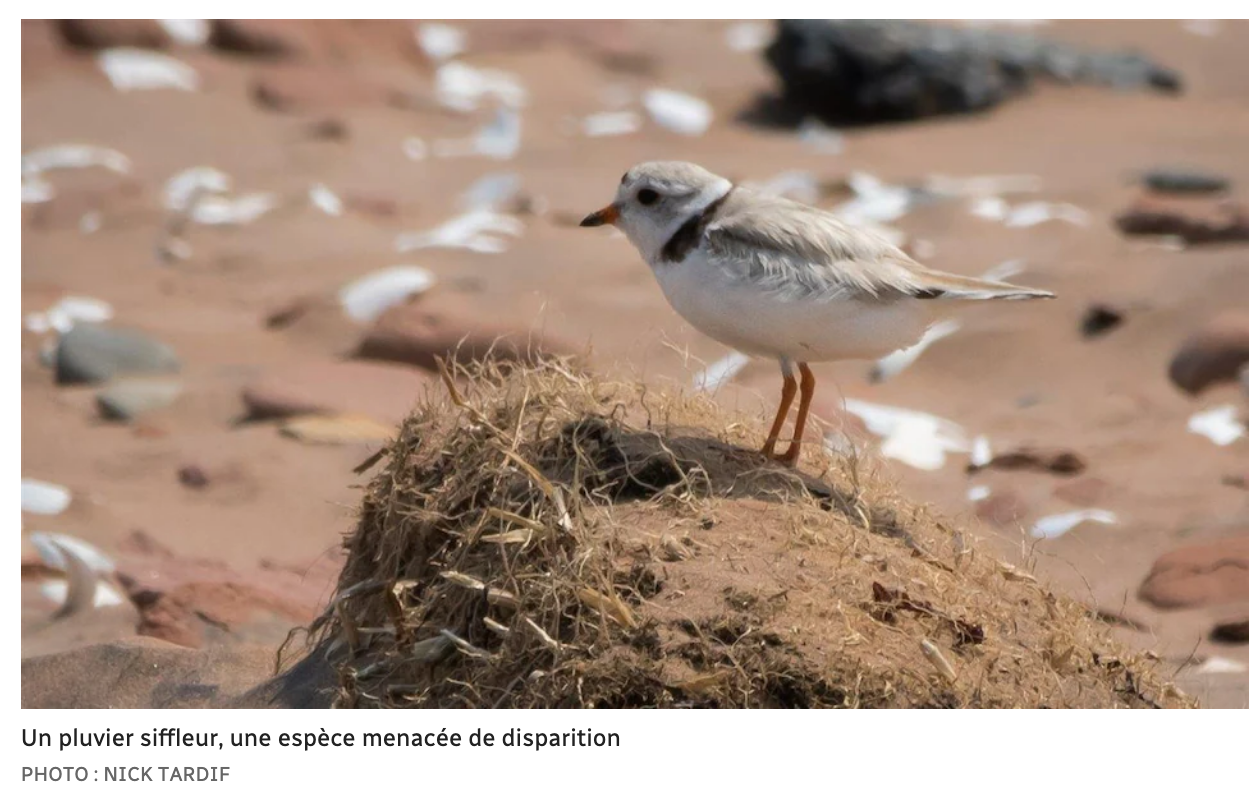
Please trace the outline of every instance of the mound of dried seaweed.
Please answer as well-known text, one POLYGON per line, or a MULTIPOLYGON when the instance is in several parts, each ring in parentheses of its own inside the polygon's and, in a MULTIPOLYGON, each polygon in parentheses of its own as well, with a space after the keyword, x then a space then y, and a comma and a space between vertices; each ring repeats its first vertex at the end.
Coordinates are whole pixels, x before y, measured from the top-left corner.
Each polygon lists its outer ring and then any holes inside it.
POLYGON ((555 361, 506 375, 490 364, 445 377, 449 395, 425 400, 368 469, 377 472, 365 490, 359 524, 346 541, 347 560, 334 601, 309 631, 310 659, 330 660, 340 676, 337 706, 534 707, 1182 706, 1191 703, 1159 676, 1154 658, 1125 655, 1081 606, 1053 596, 1024 571, 988 556, 970 539, 895 496, 860 459, 809 455, 802 474, 765 461, 747 444, 756 433, 703 398, 577 376, 555 361))

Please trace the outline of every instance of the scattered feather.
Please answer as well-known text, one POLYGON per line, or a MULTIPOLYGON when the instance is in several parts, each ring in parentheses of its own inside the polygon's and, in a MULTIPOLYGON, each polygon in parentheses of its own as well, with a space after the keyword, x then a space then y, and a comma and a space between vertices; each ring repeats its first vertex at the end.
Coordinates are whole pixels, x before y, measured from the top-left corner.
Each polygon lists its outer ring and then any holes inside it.
POLYGON ((1196 674, 1243 673, 1248 671, 1248 664, 1216 655, 1211 655, 1192 671, 1196 674))
POLYGON ((207 43, 211 34, 211 28, 210 21, 206 19, 159 19, 157 21, 171 38, 180 45, 189 46, 201 46, 207 43))
POLYGON ((404 233, 397 236, 395 243, 396 251, 403 252, 431 248, 465 249, 481 253, 501 253, 507 251, 508 241, 491 233, 518 236, 525 230, 523 224, 515 218, 488 210, 472 210, 428 231, 404 233))
POLYGON ((1217 445, 1226 446, 1245 436, 1246 428, 1237 418, 1237 407, 1230 405, 1224 405, 1199 412, 1191 416, 1188 423, 1188 431, 1205 436, 1217 445))
POLYGON ((49 202, 55 195, 55 191, 50 183, 37 174, 28 175, 24 174, 22 178, 22 204, 35 204, 49 202))
POLYGON ((1000 221, 1004 220, 1009 211, 1009 206, 1002 198, 993 196, 975 198, 970 205, 970 211, 974 216, 991 221, 1000 221))
POLYGON ((21 508, 23 512, 44 515, 57 515, 61 513, 69 506, 71 499, 70 491, 62 486, 38 480, 22 478, 21 508))
POLYGON ((908 187, 885 185, 873 175, 859 171, 854 173, 847 179, 855 197, 836 208, 833 212, 845 221, 856 225, 875 224, 890 222, 900 218, 909 211, 913 203, 913 192, 908 187))
POLYGON ((984 467, 992 462, 993 454, 989 440, 986 435, 980 435, 975 439, 971 453, 970 466, 975 469, 984 467))
POLYGON ((610 111, 589 115, 582 120, 582 132, 589 137, 603 137, 624 135, 634 133, 640 130, 642 126, 642 120, 641 115, 633 111, 610 111))
POLYGON ((45 334, 52 330, 51 324, 45 312, 34 312, 27 314, 24 318, 24 328, 29 331, 38 334, 45 334))
POLYGON ((416 37, 417 43, 423 52, 433 60, 439 62, 444 62, 464 52, 466 48, 466 34, 461 30, 449 25, 438 23, 425 23, 418 26, 416 30, 416 37))
POLYGON ((992 494, 991 487, 983 485, 970 487, 967 491, 967 499, 971 502, 975 503, 989 498, 992 494))
POLYGON ((697 136, 703 134, 713 122, 713 112, 711 106, 700 98, 673 90, 655 88, 648 90, 643 94, 643 103, 649 115, 656 124, 668 130, 688 136, 697 136))
POLYGON ((960 330, 960 323, 954 320, 945 320, 931 326, 916 344, 892 353, 878 360, 870 369, 869 380, 874 383, 884 382, 898 374, 915 362, 930 345, 960 330))
POLYGON ((130 159, 119 151, 99 146, 82 144, 60 144, 37 149, 22 155, 22 176, 41 174, 54 170, 102 167, 117 173, 126 174, 131 171, 132 165, 130 159))
POLYGON ((1053 204, 1037 201, 1010 208, 1004 218, 1005 225, 1011 228, 1022 228, 1035 226, 1049 221, 1064 221, 1080 227, 1089 225, 1090 216, 1085 210, 1072 204, 1062 203, 1053 204))
POLYGON ((435 279, 432 273, 420 267, 408 266, 396 266, 376 272, 347 284, 340 290, 339 299, 346 314, 352 320, 363 323, 370 323, 387 309, 425 291, 434 285, 435 279))
POLYGON ((33 532, 30 538, 44 564, 53 569, 65 571, 69 568, 65 558, 65 553, 73 554, 94 572, 100 574, 112 574, 116 569, 115 563, 93 546, 77 538, 62 534, 45 532, 33 532))
POLYGON ((473 137, 453 140, 440 140, 435 143, 434 152, 437 157, 442 158, 479 155, 500 160, 511 159, 517 154, 521 143, 522 121, 520 113, 513 108, 499 107, 491 121, 480 129, 473 137))
POLYGON ((186 169, 171 177, 166 183, 164 189, 164 204, 169 211, 184 212, 202 195, 207 193, 220 194, 230 192, 232 185, 231 177, 216 168, 205 166, 199 166, 186 169))
POLYGON ((1026 228, 1053 221, 1063 221, 1082 227, 1090 224, 1090 215, 1083 209, 1072 204, 1035 201, 1013 206, 997 195, 982 195, 972 200, 969 209, 974 216, 995 222, 1003 222, 1008 228, 1026 228))
POLYGON ((693 380, 693 386, 696 391, 709 392, 715 392, 735 377, 740 370, 750 362, 750 357, 738 352, 731 353, 696 373, 693 380))
POLYGON ((883 438, 880 450, 883 455, 922 470, 937 470, 944 465, 947 453, 969 453, 973 446, 961 427, 952 422, 926 413, 848 399, 845 404, 846 410, 860 418, 871 432, 883 438))
POLYGON ((929 193, 951 197, 966 197, 980 199, 1015 193, 1034 193, 1042 190, 1042 179, 1038 176, 1026 174, 1016 175, 957 177, 939 175, 929 175, 923 186, 929 193))
POLYGON ((314 206, 330 216, 340 216, 343 212, 343 201, 329 188, 323 184, 314 184, 309 191, 309 199, 314 206))
POLYGON ((202 225, 239 225, 251 223, 278 206, 279 202, 277 196, 272 193, 257 192, 242 195, 232 198, 217 196, 203 196, 198 200, 190 211, 190 218, 195 222, 202 225))
POLYGON ((451 61, 444 64, 438 69, 436 77, 436 93, 440 104, 457 111, 470 112, 478 108, 484 99, 494 99, 510 107, 519 108, 526 104, 528 95, 523 86, 514 75, 499 70, 475 68, 458 61, 451 61))
POLYGON ((1031 537, 1046 539, 1053 539, 1061 537, 1083 522, 1090 521, 1112 525, 1117 523, 1117 518, 1113 512, 1097 509, 1086 509, 1046 516, 1036 522, 1030 532, 1031 537))
MULTIPOLYGON (((66 607, 69 587, 67 580, 61 579, 48 579, 40 582, 40 592, 43 597, 56 604, 66 607)), ((117 606, 123 604, 123 598, 115 588, 106 582, 96 581, 93 602, 93 607, 104 607, 117 606)))
POLYGON ((106 75, 116 90, 125 92, 129 91, 163 89, 177 89, 185 91, 196 91, 200 85, 200 79, 196 70, 183 62, 170 56, 146 50, 131 48, 114 48, 101 52, 97 60, 98 66, 106 75))
MULTIPOLYGON (((55 618, 64 618, 96 606, 101 582, 97 573, 113 573, 112 563, 86 544, 63 535, 37 533, 31 537, 44 563, 65 573, 62 585, 64 594, 55 618), (109 566, 107 571, 101 569, 102 561, 109 566)), ((110 598, 106 596, 104 601, 109 602, 110 598)))
POLYGON ((36 333, 46 333, 54 330, 60 333, 68 332, 77 322, 101 323, 113 318, 113 307, 106 302, 83 296, 65 296, 51 307, 43 312, 32 313, 26 317, 26 329, 36 333))

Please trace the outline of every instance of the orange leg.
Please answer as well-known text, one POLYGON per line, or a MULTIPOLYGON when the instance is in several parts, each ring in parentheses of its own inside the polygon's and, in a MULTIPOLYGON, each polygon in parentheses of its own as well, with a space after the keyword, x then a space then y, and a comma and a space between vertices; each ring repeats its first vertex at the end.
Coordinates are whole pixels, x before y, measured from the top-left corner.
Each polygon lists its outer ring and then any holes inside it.
POLYGON ((783 364, 783 386, 780 404, 771 430, 761 452, 765 457, 772 458, 778 437, 796 393, 797 387, 796 381, 788 365, 783 364))
POLYGON ((801 386, 801 399, 795 422, 794 435, 788 450, 778 459, 788 465, 794 467, 798 459, 802 443, 803 435, 815 386, 815 378, 806 363, 799 363, 802 381, 801 386))

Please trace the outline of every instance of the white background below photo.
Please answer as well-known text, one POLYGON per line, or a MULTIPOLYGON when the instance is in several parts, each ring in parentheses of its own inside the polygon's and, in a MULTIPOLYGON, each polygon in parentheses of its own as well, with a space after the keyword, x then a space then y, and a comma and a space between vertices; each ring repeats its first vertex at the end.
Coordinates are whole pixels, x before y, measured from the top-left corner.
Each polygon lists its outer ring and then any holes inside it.
POLYGON ((10 799, 84 798, 84 782, 19 783, 20 765, 81 766, 103 778, 105 766, 229 767, 223 782, 107 783, 88 779, 92 799, 219 799, 240 793, 307 795, 313 799, 350 799, 366 794, 414 794, 416 798, 526 799, 721 799, 858 798, 1008 800, 1012 788, 1018 800, 1075 799, 1082 784, 1088 799, 1185 799, 1240 791, 1223 772, 1207 775, 1182 768, 1207 764, 1242 766, 1245 739, 1229 729, 1224 711, 1205 711, 1199 736, 1173 745, 1177 771, 1117 771, 1116 766, 1140 766, 1169 752, 1160 727, 1085 711, 1056 724, 1029 710, 1005 713, 999 726, 973 712, 928 717, 905 712, 868 715, 798 711, 384 711, 368 715, 282 711, 112 711, 24 711, 21 724, 28 739, 38 730, 53 734, 53 747, 20 747, 19 732, 8 740, 10 799), (269 734, 272 745, 232 748, 139 747, 141 737, 178 727, 183 735, 217 733, 222 744, 234 733, 269 734), (1070 727, 1070 770, 1041 771, 1027 764, 1026 739, 1070 727), (574 731, 617 734, 620 747, 549 747, 503 746, 504 734, 570 733, 574 731), (57 748, 58 735, 75 727, 84 732, 134 733, 133 747, 57 748), (426 735, 461 735, 461 746, 363 746, 364 733, 426 735), (279 738, 352 734, 355 746, 280 746, 279 738), (494 746, 471 746, 470 737, 478 730, 496 735, 494 746))

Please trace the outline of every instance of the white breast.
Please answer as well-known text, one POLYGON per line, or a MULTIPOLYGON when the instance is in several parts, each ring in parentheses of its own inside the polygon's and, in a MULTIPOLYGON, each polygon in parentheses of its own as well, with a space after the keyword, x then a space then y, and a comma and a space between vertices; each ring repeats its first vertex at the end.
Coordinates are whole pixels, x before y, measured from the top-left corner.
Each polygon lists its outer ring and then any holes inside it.
POLYGON ((781 297, 745 279, 736 278, 709 259, 704 248, 696 248, 682 263, 652 263, 651 268, 671 306, 696 329, 730 347, 749 355, 815 362, 877 358, 917 342, 931 321, 922 301, 873 302, 845 297, 822 299, 781 297))

